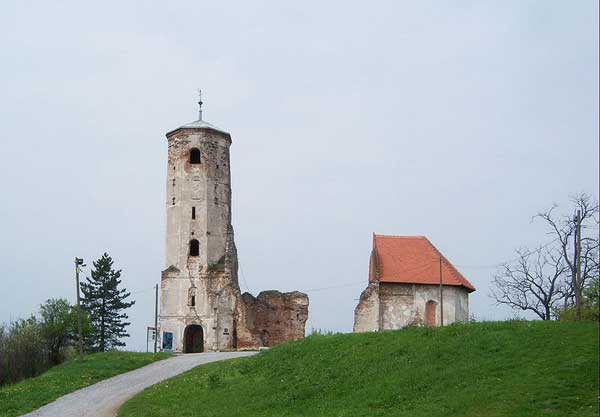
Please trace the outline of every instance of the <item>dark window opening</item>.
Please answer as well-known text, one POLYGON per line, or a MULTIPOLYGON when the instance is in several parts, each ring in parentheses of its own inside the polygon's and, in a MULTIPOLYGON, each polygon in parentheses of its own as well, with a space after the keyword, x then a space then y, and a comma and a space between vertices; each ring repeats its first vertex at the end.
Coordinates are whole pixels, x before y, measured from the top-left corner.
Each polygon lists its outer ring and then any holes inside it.
POLYGON ((194 207, 192 207, 192 219, 196 219, 196 208, 194 207))
POLYGON ((190 241, 190 256, 199 256, 199 241, 195 239, 194 239, 190 241))
POLYGON ((192 148, 190 151, 190 163, 193 164, 199 164, 201 163, 201 159, 200 150, 196 148, 192 148))
POLYGON ((188 304, 190 307, 194 307, 196 304, 196 289, 195 287, 191 287, 188 291, 188 304))
POLYGON ((172 199, 172 205, 175 205, 175 200, 176 200, 174 196, 172 199))

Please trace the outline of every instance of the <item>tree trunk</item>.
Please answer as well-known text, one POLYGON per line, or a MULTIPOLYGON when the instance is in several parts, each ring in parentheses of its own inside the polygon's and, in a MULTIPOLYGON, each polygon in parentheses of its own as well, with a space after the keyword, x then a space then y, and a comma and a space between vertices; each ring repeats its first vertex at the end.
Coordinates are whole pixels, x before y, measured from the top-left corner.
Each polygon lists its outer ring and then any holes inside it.
POLYGON ((102 301, 101 318, 101 326, 100 341, 100 345, 99 347, 101 352, 105 352, 105 302, 104 297, 102 301))

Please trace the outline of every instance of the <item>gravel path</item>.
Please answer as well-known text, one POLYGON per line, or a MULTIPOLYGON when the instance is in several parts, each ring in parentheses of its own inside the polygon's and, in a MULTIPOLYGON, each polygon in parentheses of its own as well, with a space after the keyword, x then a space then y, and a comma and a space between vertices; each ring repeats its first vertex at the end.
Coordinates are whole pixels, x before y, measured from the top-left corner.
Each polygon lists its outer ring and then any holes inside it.
POLYGON ((127 400, 144 389, 163 380, 170 378, 203 364, 223 360, 253 355, 257 352, 217 352, 179 355, 168 359, 158 361, 146 366, 108 379, 66 395, 22 417, 115 417, 119 407, 127 400))

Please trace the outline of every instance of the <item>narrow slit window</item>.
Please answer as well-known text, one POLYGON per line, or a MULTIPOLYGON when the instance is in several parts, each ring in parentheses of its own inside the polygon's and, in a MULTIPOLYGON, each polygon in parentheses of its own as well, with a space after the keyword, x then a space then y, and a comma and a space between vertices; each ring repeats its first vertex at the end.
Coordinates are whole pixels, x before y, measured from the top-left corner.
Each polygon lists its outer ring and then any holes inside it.
POLYGON ((194 207, 192 207, 192 215, 191 213, 192 219, 196 219, 196 208, 194 207))
POLYGON ((196 289, 195 287, 191 287, 188 291, 188 305, 191 307, 195 307, 196 303, 196 289))

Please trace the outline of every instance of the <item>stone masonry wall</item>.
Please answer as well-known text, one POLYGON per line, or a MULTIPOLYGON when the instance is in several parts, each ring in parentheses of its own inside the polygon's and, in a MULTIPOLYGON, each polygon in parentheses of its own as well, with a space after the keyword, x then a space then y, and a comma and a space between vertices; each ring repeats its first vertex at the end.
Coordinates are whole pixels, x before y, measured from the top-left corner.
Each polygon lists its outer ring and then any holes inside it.
POLYGON ((379 282, 370 282, 366 289, 361 293, 360 300, 355 309, 354 316, 354 323, 353 332, 362 332, 377 331, 379 328, 380 317, 379 282))
POLYGON ((241 325, 246 331, 237 333, 238 348, 254 348, 262 346, 271 347, 286 341, 302 339, 305 333, 305 324, 307 320, 309 300, 307 295, 298 291, 283 293, 276 291, 262 291, 257 298, 248 293, 242 294, 242 304, 244 321, 241 325))
MULTIPOLYGON (((439 326, 440 320, 440 294, 438 285, 408 284, 371 282, 361 295, 360 300, 355 310, 354 332, 360 332, 388 330, 393 330, 412 325, 425 325, 426 305, 428 301, 432 301, 436 304, 435 321, 439 326)), ((468 291, 463 287, 446 285, 443 290, 444 320, 445 325, 457 322, 464 322, 468 320, 468 291)))

